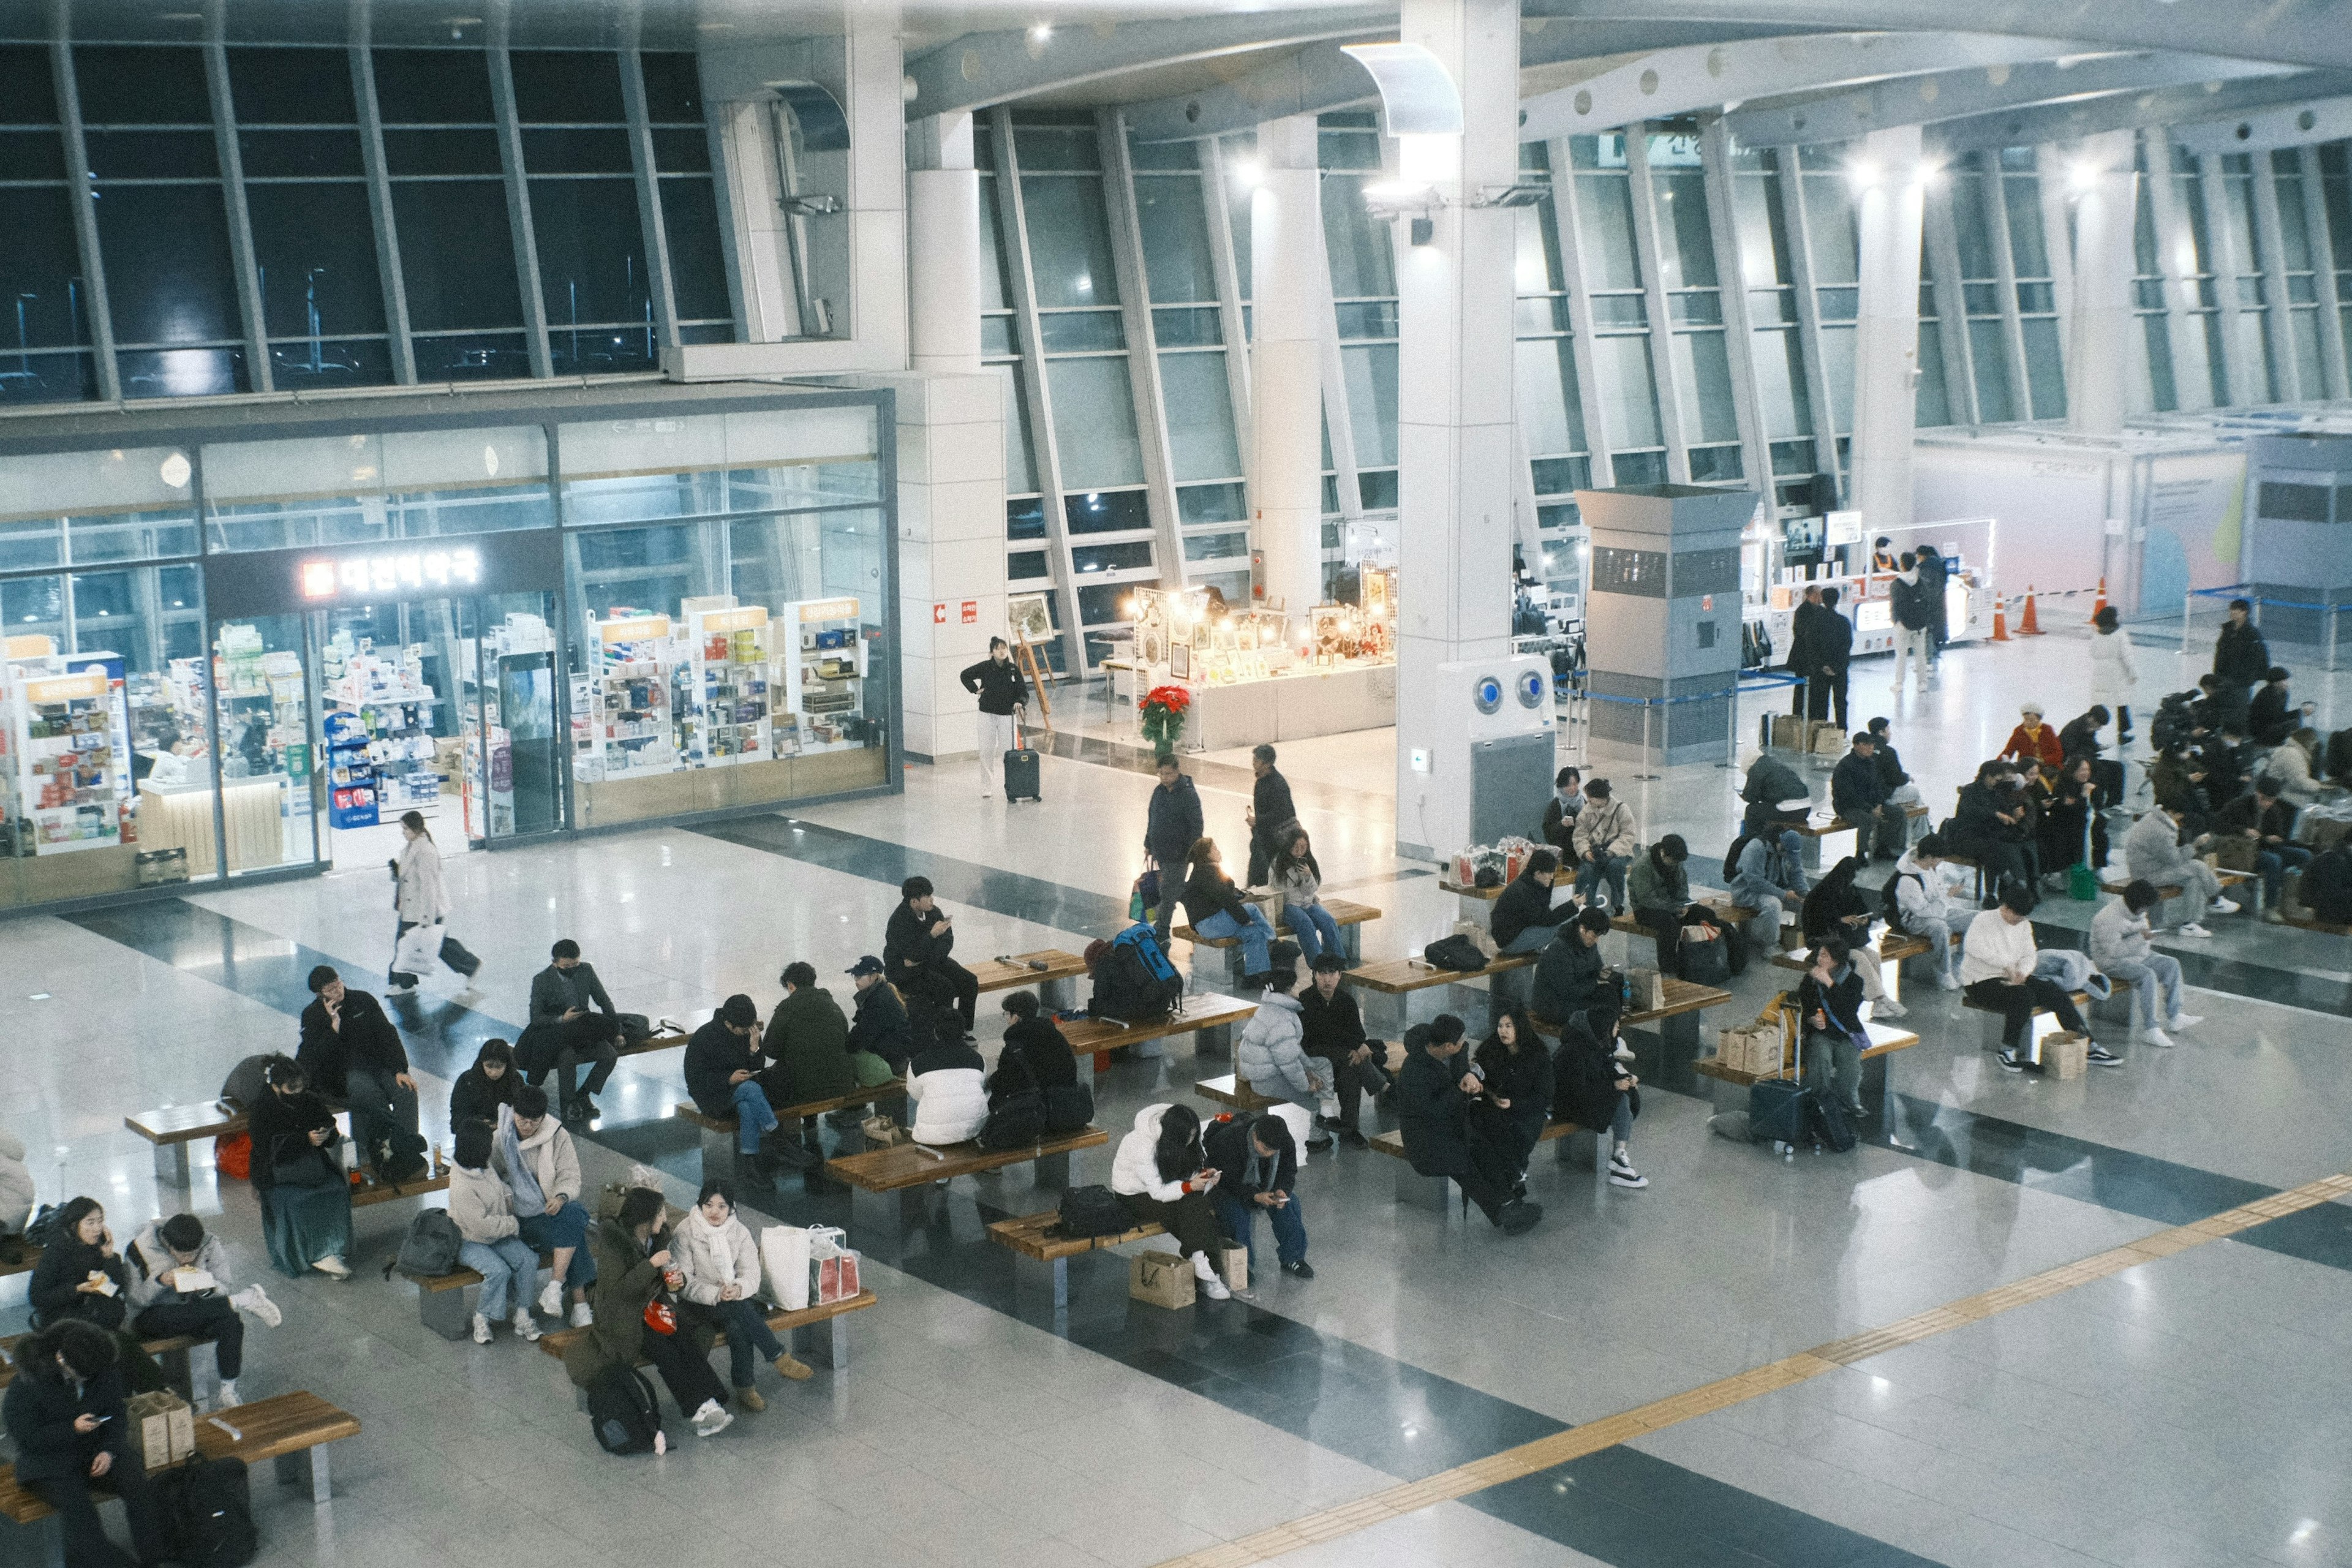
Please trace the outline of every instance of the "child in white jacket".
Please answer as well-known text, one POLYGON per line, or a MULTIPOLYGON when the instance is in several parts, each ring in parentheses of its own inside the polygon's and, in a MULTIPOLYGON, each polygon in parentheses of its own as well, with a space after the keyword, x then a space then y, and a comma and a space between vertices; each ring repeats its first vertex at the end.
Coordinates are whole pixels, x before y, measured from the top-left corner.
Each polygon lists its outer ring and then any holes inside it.
POLYGON ((478 1344, 491 1342, 490 1319, 506 1314, 511 1291, 513 1330, 520 1339, 534 1342, 541 1335, 530 1305, 538 1289, 536 1252, 520 1237, 510 1189, 490 1165, 493 1133, 488 1125, 471 1121, 456 1130, 447 1209, 462 1237, 459 1262, 483 1276, 477 1312, 472 1317, 472 1337, 478 1344))
POLYGON ((685 1277, 680 1316, 699 1319, 725 1335, 730 1358, 731 1383, 738 1405, 754 1413, 766 1407, 754 1384, 757 1358, 769 1360, 782 1376, 795 1381, 809 1379, 813 1370, 791 1354, 766 1321, 765 1310, 757 1299, 762 1278, 759 1246, 747 1226, 736 1215, 734 1185, 722 1178, 705 1181, 695 1208, 672 1230, 670 1248, 674 1263, 685 1277))

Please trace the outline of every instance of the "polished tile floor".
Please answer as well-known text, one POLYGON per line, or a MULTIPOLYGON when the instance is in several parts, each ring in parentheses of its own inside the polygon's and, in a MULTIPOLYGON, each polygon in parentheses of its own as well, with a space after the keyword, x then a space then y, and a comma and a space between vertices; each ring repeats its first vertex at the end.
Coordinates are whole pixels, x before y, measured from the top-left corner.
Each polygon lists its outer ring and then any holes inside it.
MULTIPOLYGON (((1853 1155, 1779 1159, 1708 1136, 1705 1098, 1651 1093, 1634 1142, 1648 1191, 1599 1187, 1585 1162, 1537 1163, 1544 1226, 1520 1242, 1392 1202, 1389 1162, 1348 1152, 1312 1162, 1300 1185, 1318 1279, 1264 1284, 1249 1300, 1172 1314, 1128 1300, 1122 1258, 1081 1258, 1062 1321, 1026 1303, 984 1222, 1051 1205, 1023 1173, 956 1186, 939 1218, 903 1236, 858 1233, 882 1305, 855 1320, 852 1365, 767 1394, 770 1409, 660 1459, 601 1456, 554 1363, 509 1341, 451 1346, 420 1327, 405 1284, 275 1282, 288 1321, 248 1336, 247 1396, 308 1387, 361 1415, 366 1430, 340 1447, 331 1508, 257 1480, 268 1564, 347 1568, 851 1557, 867 1563, 1151 1564, 1196 1553, 1654 1402, 2352 1168, 2344 943, 2235 918, 2182 952, 2206 1022, 2168 1052, 2130 1047, 2127 1068, 2064 1084, 1993 1071, 1976 1022, 1924 984, 1906 989, 1923 1044, 1894 1059, 1888 1112, 1853 1155)), ((2350 1564, 2352 1207, 2335 1200, 1543 1468, 1275 1555, 1283 1563, 1384 1564, 2350 1564)), ((659 829, 452 861, 453 929, 488 961, 476 994, 444 976, 396 1008, 438 1128, 447 1083, 487 1035, 511 1036, 550 940, 577 936, 625 1009, 681 1016, 740 989, 772 1002, 782 963, 804 956, 830 975, 875 948, 900 877, 927 874, 957 915, 967 956, 1081 944, 1121 923, 1150 781, 1129 717, 1066 701, 1038 805, 980 801, 971 764, 910 769, 905 794, 697 829, 659 829)), ((81 915, 0 921, 0 1121, 31 1145, 44 1200, 89 1191, 127 1227, 160 1201, 147 1147, 121 1128, 126 1112, 207 1098, 239 1056, 292 1042, 304 972, 324 958, 357 979, 380 973, 392 941, 380 869, 81 915)), ((1891 699, 1884 660, 1857 673, 1854 718, 1883 711, 1937 813, 2029 696, 2068 717, 2085 704, 2083 641, 2067 635, 1952 653, 1937 690, 1891 699)), ((1456 914, 1427 869, 1393 858, 1391 734, 1303 742, 1286 763, 1330 884, 1386 911, 1363 937, 1368 956, 1415 951, 1456 914)), ((675 1055, 625 1063, 584 1153, 598 1182, 646 1160, 688 1191, 701 1156, 666 1114, 681 1089, 675 1055)), ((1737 816, 1736 772, 1693 765, 1626 788, 1647 833, 1684 832, 1702 867, 1719 858, 1737 816)), ((1101 1081, 1101 1123, 1115 1130, 1210 1069, 1181 1046, 1163 1059, 1117 1062, 1101 1081)), ((264 1268, 250 1191, 216 1176, 200 1145, 192 1198, 249 1273, 264 1268)), ((1238 846, 1249 773, 1242 752, 1194 758, 1213 832, 1238 846)), ((1702 1031, 1754 1016, 1784 975, 1759 963, 1702 1031)), ((388 1259, 409 1209, 362 1210, 357 1262, 388 1259)), ((765 1205, 786 1222, 846 1221, 845 1202, 793 1188, 765 1205)), ((2146 647, 2143 714, 2183 679, 2168 647, 2146 647)), ((38 1561, 39 1536, 0 1525, 0 1564, 38 1561)), ((0 1332, 24 1326, 22 1279, 0 1280, 0 1332)), ((2090 907, 2047 905, 2044 941, 2086 924, 2090 907)), ((2338 697, 2326 677, 2296 683, 2328 716, 2338 697)), ((1483 1020, 1485 997, 1465 988, 1442 1001, 1483 1020)), ((1223 985, 1221 955, 1202 954, 1196 984, 1223 985)))

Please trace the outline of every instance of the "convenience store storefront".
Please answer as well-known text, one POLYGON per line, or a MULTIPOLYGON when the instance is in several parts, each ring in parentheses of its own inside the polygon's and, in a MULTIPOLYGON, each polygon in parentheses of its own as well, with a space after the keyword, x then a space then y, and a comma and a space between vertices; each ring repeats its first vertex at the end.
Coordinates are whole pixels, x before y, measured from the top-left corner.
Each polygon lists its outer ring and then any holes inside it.
POLYGON ((166 409, 0 425, 0 910, 104 900, 156 889, 381 863, 398 849, 400 815, 420 810, 446 853, 625 826, 756 809, 898 787, 893 474, 887 393, 630 385, 436 399, 354 399, 324 405, 166 409))

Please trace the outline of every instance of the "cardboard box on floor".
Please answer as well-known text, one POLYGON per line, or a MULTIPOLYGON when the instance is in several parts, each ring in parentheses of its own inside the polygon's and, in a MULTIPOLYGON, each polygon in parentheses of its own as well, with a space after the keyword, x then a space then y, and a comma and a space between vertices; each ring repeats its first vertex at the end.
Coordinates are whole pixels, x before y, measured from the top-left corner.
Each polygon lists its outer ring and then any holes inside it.
POLYGON ((2061 1079, 2076 1079, 2086 1076, 2088 1037, 2080 1033, 2062 1031, 2044 1037, 2040 1044, 2041 1061, 2045 1076, 2061 1079))

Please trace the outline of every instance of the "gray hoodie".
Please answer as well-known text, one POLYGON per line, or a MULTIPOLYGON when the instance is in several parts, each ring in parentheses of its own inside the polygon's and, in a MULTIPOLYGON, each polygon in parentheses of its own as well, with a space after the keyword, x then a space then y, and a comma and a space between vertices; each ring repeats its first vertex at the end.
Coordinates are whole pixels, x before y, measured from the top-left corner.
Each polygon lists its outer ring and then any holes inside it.
MULTIPOLYGON (((126 1302, 134 1313, 155 1305, 190 1300, 165 1284, 162 1276, 180 1267, 159 1235, 160 1220, 150 1220, 134 1237, 124 1254, 127 1277, 126 1302)), ((227 1295, 233 1288, 226 1251, 216 1234, 207 1230, 192 1266, 213 1276, 220 1294, 227 1295)))

